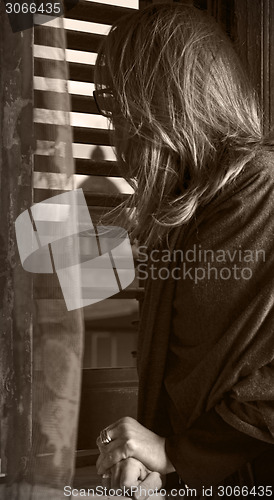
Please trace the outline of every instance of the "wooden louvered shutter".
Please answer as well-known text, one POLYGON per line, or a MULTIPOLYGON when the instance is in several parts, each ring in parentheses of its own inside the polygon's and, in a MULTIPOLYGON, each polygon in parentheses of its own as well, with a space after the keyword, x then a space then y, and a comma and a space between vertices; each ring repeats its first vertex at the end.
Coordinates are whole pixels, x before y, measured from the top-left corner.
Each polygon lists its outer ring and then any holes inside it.
MULTIPOLYGON (((128 288, 100 304, 84 308, 86 336, 82 390, 77 457, 77 470, 75 484, 84 485, 80 467, 90 465, 92 470, 83 472, 89 474, 89 485, 99 479, 93 475, 97 451, 95 440, 101 428, 127 413, 136 417, 137 395, 137 376, 134 357, 130 352, 135 350, 135 346, 126 339, 137 337, 138 303, 142 298, 143 290, 136 279, 128 288), (119 348, 122 338, 124 344, 128 342, 129 363, 123 362, 119 348), (106 367, 96 367, 96 358, 101 355, 101 364, 106 362, 106 367), (117 339, 120 335, 120 344, 117 339)), ((102 214, 129 196, 129 186, 120 178, 110 138, 107 120, 99 114, 92 96, 96 53, 102 38, 112 23, 132 9, 107 3, 80 0, 77 6, 68 12, 64 21, 67 35, 67 58, 69 70, 68 88, 71 95, 71 121, 73 128, 73 153, 75 160, 75 187, 83 187, 92 220, 96 225, 102 214)), ((39 172, 54 175, 49 158, 41 154, 35 161, 36 178, 35 201, 40 201, 48 197, 48 193, 39 179, 39 172)), ((41 61, 42 52, 40 31, 48 30, 48 46, 51 44, 50 25, 36 29, 35 40, 35 78, 39 77, 42 68, 41 61)), ((59 109, 61 102, 52 91, 47 93, 41 88, 35 91, 35 104, 38 109, 46 99, 48 109, 59 109)), ((49 140, 46 124, 38 123, 37 130, 42 146, 44 140, 49 140)), ((58 62, 58 54, 51 53, 56 58, 51 60, 49 51, 48 68, 55 67, 58 62)), ((136 6, 136 1, 117 0, 117 4, 121 3, 136 6)))

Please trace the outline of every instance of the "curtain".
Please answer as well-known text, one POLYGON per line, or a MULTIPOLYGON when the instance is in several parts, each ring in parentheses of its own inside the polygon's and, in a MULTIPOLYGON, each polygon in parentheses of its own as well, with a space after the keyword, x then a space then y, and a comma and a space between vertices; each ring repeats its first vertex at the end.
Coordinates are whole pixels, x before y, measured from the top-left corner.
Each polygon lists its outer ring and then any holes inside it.
MULTIPOLYGON (((20 234, 25 246, 31 245, 33 250, 36 237, 49 253, 45 242, 60 238, 63 233, 58 234, 60 222, 64 221, 64 206, 69 206, 66 213, 67 223, 74 225, 67 254, 73 259, 77 253, 77 238, 72 237, 77 232, 78 198, 73 195, 73 178, 72 133, 69 121, 70 102, 67 87, 68 74, 65 56, 65 35, 62 16, 48 22, 42 15, 33 20, 40 26, 16 32, 12 30, 2 2, 1 7, 0 33, 1 112, 0 116, 1 138, 0 172, 1 188, 0 269, 1 318, 0 323, 0 408, 1 466, 5 477, 0 478, 0 500, 52 499, 64 498, 64 485, 72 485, 79 409, 83 344, 83 321, 81 308, 69 308, 56 272, 50 273, 42 249, 34 265, 24 266, 16 237, 16 221, 20 215, 25 214, 19 221, 26 224, 20 234), (39 75, 33 77, 34 30, 39 43, 40 54, 44 47, 50 46, 50 56, 44 55, 34 62, 39 75), (41 242, 41 224, 43 228, 45 240, 41 242), (51 203, 50 197, 60 196, 51 203), (30 230, 32 242, 27 241, 30 230)), ((48 254, 49 263, 53 263, 52 255, 48 254)))

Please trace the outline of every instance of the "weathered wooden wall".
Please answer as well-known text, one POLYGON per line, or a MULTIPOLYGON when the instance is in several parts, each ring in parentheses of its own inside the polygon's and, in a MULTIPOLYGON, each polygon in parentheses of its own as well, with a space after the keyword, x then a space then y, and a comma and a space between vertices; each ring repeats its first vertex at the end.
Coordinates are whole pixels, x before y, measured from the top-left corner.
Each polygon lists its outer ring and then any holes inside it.
POLYGON ((264 126, 266 134, 274 125, 274 4, 273 0, 234 0, 235 4, 234 11, 234 37, 237 49, 243 61, 246 65, 257 92, 259 96, 264 114, 264 126))
POLYGON ((33 35, 31 29, 13 34, 4 9, 5 5, 1 1, 0 6, 0 177, 0 306, 0 389, 1 455, 3 468, 5 472, 7 457, 12 455, 12 460, 8 460, 9 466, 9 477, 11 481, 16 481, 24 476, 31 439, 31 369, 32 303, 30 299, 32 294, 32 275, 24 271, 20 264, 16 243, 14 222, 17 216, 32 203, 31 177, 32 173, 32 149, 33 145, 32 124, 32 55, 33 35))

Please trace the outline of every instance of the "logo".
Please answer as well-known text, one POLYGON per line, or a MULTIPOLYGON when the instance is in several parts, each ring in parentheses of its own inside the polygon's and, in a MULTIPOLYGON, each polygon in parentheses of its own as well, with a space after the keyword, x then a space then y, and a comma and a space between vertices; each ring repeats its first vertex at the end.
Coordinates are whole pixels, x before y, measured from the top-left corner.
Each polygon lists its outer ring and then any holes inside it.
POLYGON ((66 305, 68 310, 74 310, 103 300, 114 295, 128 286, 134 280, 135 272, 132 251, 128 234, 123 228, 115 226, 94 226, 92 222, 82 189, 79 189, 55 196, 33 206, 18 216, 15 222, 15 227, 18 249, 23 268, 29 272, 39 274, 57 274, 66 305))

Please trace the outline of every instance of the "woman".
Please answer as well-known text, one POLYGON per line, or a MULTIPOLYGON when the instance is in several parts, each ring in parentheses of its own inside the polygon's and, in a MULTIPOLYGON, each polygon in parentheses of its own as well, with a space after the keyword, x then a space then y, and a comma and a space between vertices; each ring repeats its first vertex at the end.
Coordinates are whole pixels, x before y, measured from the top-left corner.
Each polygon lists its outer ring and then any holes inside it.
POLYGON ((129 229, 142 247, 142 274, 147 276, 145 296, 140 325, 138 360, 139 384, 139 422, 126 418, 114 423, 101 433, 98 443, 101 452, 97 464, 99 475, 111 471, 113 486, 144 484, 159 488, 162 477, 176 471, 182 482, 201 493, 212 486, 216 496, 222 496, 221 484, 248 488, 232 494, 269 496, 274 476, 274 341, 273 337, 274 273, 273 251, 274 201, 273 153, 264 144, 257 100, 230 42, 213 20, 190 6, 179 4, 157 4, 130 15, 115 23, 100 50, 96 66, 96 98, 98 106, 113 122, 118 159, 122 174, 134 187, 135 193, 127 205, 132 213, 129 229))

